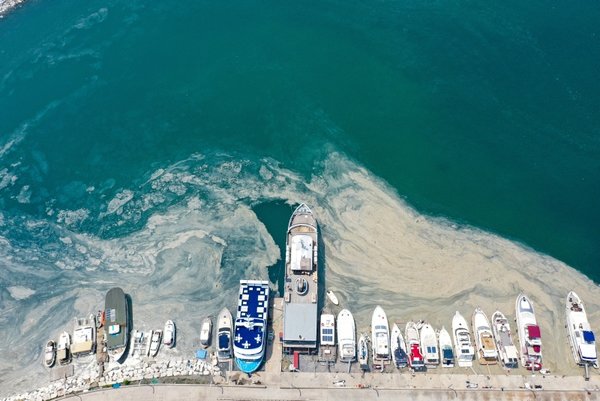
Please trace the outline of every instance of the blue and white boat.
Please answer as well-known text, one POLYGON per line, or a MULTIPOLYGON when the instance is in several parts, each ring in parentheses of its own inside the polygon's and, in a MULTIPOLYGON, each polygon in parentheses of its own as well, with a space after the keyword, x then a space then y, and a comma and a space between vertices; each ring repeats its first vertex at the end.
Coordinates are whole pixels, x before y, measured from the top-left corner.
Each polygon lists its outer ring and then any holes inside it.
POLYGON ((251 373, 257 370, 263 362, 265 356, 267 323, 269 302, 269 285, 268 281, 251 280, 241 280, 240 285, 236 321, 235 319, 234 341, 233 345, 235 361, 240 370, 246 373, 251 373))

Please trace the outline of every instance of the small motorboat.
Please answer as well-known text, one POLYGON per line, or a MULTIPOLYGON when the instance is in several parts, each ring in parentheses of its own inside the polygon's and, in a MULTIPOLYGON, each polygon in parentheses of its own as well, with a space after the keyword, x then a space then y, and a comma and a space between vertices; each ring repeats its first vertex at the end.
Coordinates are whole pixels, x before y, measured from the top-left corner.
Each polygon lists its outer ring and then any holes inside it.
POLYGON ((44 355, 44 363, 46 367, 50 368, 55 365, 56 357, 56 345, 54 341, 53 340, 49 340, 46 344, 44 355))
POLYGON ((360 334, 358 345, 358 361, 360 366, 362 370, 368 370, 369 351, 368 348, 369 339, 368 335, 364 334, 360 334))
POLYGON ((420 351, 420 343, 419 332, 416 323, 412 321, 408 321, 406 325, 405 332, 405 338, 407 345, 407 350, 410 368, 415 372, 425 372, 427 368, 424 362, 424 359, 420 351))
POLYGON ((406 346, 401 330, 395 322, 392 327, 391 336, 391 349, 392 357, 394 364, 397 368, 404 368, 408 366, 408 357, 406 351, 406 346))
POLYGON ((152 335, 150 343, 150 347, 149 356, 154 357, 157 355, 159 350, 162 338, 163 331, 161 330, 155 330, 152 335))
POLYGON ((163 332, 163 344, 169 348, 173 348, 175 346, 176 342, 176 327, 173 321, 172 320, 168 320, 165 325, 163 332))
POLYGON ((57 350, 57 356, 58 362, 62 365, 68 365, 71 361, 71 354, 70 350, 71 340, 70 334, 68 332, 64 332, 60 334, 57 350))
POLYGON ((206 348, 210 346, 212 335, 212 321, 210 317, 205 317, 207 318, 204 318, 201 325, 200 338, 200 342, 203 347, 206 348))
POLYGON ((232 344, 233 322, 232 316, 230 312, 227 308, 223 308, 218 316, 217 323, 217 343, 218 347, 217 352, 217 357, 219 362, 229 361, 232 357, 232 344))
POLYGON ((326 293, 329 300, 335 305, 339 305, 339 301, 337 297, 333 291, 332 290, 328 290, 326 293))
POLYGON ((449 332, 443 326, 438 335, 439 347, 440 355, 442 363, 442 367, 454 367, 454 355, 453 351, 451 338, 449 332))

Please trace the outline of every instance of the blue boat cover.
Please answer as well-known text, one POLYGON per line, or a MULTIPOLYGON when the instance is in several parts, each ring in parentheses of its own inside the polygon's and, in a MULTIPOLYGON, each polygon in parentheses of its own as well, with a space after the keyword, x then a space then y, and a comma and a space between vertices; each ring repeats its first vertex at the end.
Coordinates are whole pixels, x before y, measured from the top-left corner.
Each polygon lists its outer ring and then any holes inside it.
POLYGON ((443 358, 446 359, 454 359, 452 349, 448 348, 444 348, 446 349, 443 349, 443 358))
POLYGON ((583 331, 583 335, 584 341, 590 343, 595 341, 595 337, 593 332, 591 331, 583 331))
POLYGON ((229 336, 230 337, 228 333, 220 333, 218 336, 218 344, 219 350, 228 350, 230 345, 229 346, 230 342, 229 336))

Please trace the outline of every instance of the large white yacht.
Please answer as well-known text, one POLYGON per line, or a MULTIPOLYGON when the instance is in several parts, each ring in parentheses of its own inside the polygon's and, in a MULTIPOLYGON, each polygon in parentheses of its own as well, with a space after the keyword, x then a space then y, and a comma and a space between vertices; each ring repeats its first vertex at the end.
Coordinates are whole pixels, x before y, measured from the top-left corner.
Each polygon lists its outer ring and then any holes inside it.
POLYGON ((540 328, 537 322, 532 304, 528 297, 521 293, 517 298, 516 303, 516 314, 517 326, 519 337, 520 347, 521 363, 526 369, 535 371, 542 369, 542 350, 541 333, 540 328))
POLYGON ((474 333, 478 359, 480 364, 496 364, 497 362, 498 354, 495 343, 492 330, 488 318, 481 308, 477 307, 475 310, 472 317, 472 323, 473 333, 474 333))
POLYGON ((450 335, 446 329, 443 326, 438 335, 440 356, 441 360, 442 367, 454 367, 454 354, 452 345, 452 341, 450 335))
POLYGON ((571 291, 567 296, 566 301, 566 316, 568 335, 575 361, 578 365, 582 365, 586 364, 596 366, 598 362, 597 353, 594 334, 590 326, 583 301, 579 297, 575 292, 571 291))
POLYGON ((421 351, 424 361, 428 368, 435 368, 439 363, 439 358, 438 343, 436 335, 434 330, 432 326, 427 323, 421 324, 419 335, 420 339, 421 351))
POLYGON ((518 367, 518 353, 512 337, 510 326, 506 317, 500 311, 496 311, 492 316, 493 331, 499 354, 499 358, 503 366, 509 369, 513 369, 518 367))
POLYGON ((317 309, 318 299, 318 231, 317 222, 310 208, 306 204, 302 204, 295 209, 288 223, 286 242, 285 271, 283 316, 283 351, 287 353, 299 352, 314 353, 317 348, 318 338, 317 327, 318 313, 317 309))
POLYGON ((356 358, 356 335, 355 322, 353 316, 349 310, 344 309, 339 312, 337 319, 337 329, 338 351, 340 360, 344 362, 353 362, 356 358))
POLYGON ((381 306, 377 306, 374 311, 372 316, 371 335, 373 359, 374 365, 379 365, 390 360, 389 323, 385 313, 381 306))
POLYGON ((473 344, 467 323, 463 316, 457 311, 454 317, 453 316, 452 327, 457 363, 459 367, 471 367, 473 363, 474 351, 473 344))

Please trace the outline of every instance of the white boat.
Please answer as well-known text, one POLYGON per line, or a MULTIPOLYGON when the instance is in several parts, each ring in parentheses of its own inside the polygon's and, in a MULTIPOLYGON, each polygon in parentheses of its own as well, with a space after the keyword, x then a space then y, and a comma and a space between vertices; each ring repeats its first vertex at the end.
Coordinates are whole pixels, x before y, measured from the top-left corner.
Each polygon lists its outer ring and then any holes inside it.
POLYGON ((131 334, 130 355, 131 357, 140 356, 141 351, 139 350, 143 347, 144 333, 145 332, 135 329, 134 329, 131 334))
POLYGON ((150 347, 149 356, 154 357, 157 355, 160 348, 161 341, 163 332, 161 331, 163 330, 155 330, 152 335, 150 343, 150 347))
POLYGON ((200 336, 200 344, 205 348, 206 348, 210 345, 212 336, 212 321, 210 317, 205 317, 207 318, 204 318, 201 325, 200 336))
POLYGON ((44 352, 44 363, 46 367, 50 368, 55 365, 56 357, 56 345, 54 341, 53 340, 49 340, 46 344, 44 352))
POLYGON ((459 367, 471 367, 474 355, 474 349, 473 344, 467 323, 463 316, 457 311, 453 318, 452 327, 457 363, 459 367))
POLYGON ((480 364, 497 364, 498 354, 491 327, 488 319, 485 313, 479 307, 475 309, 472 318, 472 323, 473 333, 474 333, 478 359, 480 364))
POLYGON ((496 311, 492 316, 492 327, 499 355, 499 359, 503 366, 508 369, 514 369, 518 367, 518 352, 513 340, 509 323, 507 318, 500 311, 496 311))
POLYGON ((406 344, 400 328, 395 322, 392 327, 391 333, 391 337, 390 341, 392 358, 395 366, 398 368, 403 368, 408 366, 408 358, 406 350, 406 344))
POLYGON ((541 370, 542 366, 542 351, 541 332, 536 319, 532 303, 524 294, 520 294, 517 298, 516 303, 516 312, 517 328, 519 336, 521 361, 523 367, 529 370, 541 370))
POLYGON ((233 323, 233 319, 231 313, 227 308, 223 308, 220 312, 217 319, 217 358, 219 362, 229 361, 232 357, 232 343, 233 323))
POLYGON ((360 367, 364 370, 368 370, 369 352, 368 347, 369 339, 368 335, 362 333, 359 338, 358 345, 358 360, 360 367))
POLYGON ((92 314, 87 318, 75 318, 75 324, 72 338, 71 351, 72 355, 77 357, 94 353, 96 349, 96 334, 97 336, 96 328, 96 316, 92 314))
POLYGON ((337 297, 333 291, 329 290, 326 293, 329 300, 335 305, 339 305, 339 301, 337 297))
POLYGON ((65 365, 71 363, 71 354, 70 350, 71 340, 70 334, 65 331, 60 335, 57 347, 57 357, 58 361, 61 365, 65 365))
POLYGON ((142 355, 145 356, 150 356, 150 353, 151 343, 153 336, 154 332, 155 331, 151 330, 144 334, 144 342, 142 351, 142 355))
POLYGON ((356 358, 356 332, 354 318, 350 311, 344 309, 339 312, 337 319, 337 331, 338 351, 341 362, 353 362, 356 358))
POLYGON ((421 354, 423 355, 424 362, 428 368, 433 368, 439 366, 439 358, 438 343, 435 331, 431 325, 426 323, 421 326, 419 334, 421 350, 421 354))
POLYGON ((584 365, 586 364, 596 366, 598 362, 597 353, 594 334, 589 323, 583 301, 579 297, 575 292, 571 291, 567 296, 566 301, 566 316, 568 335, 575 361, 579 365, 584 365))
POLYGON ((371 335, 373 359, 373 364, 378 364, 378 361, 388 361, 390 358, 389 333, 389 326, 386 314, 385 313, 381 306, 377 306, 374 311, 372 316, 371 335))
POLYGON ((442 367, 454 367, 454 354, 452 345, 452 341, 450 335, 446 329, 443 326, 439 333, 438 337, 440 357, 441 361, 442 367))
POLYGON ((335 316, 332 314, 324 313, 321 315, 320 336, 320 346, 335 346, 335 316))
POLYGON ((420 343, 419 332, 417 326, 414 321, 410 321, 406 323, 405 334, 405 338, 407 346, 408 359, 409 365, 412 370, 416 372, 422 372, 426 371, 426 367, 424 363, 423 357, 420 350, 420 343))
POLYGON ((168 320, 165 324, 163 332, 163 344, 168 347, 172 349, 175 345, 176 341, 176 327, 173 321, 172 320, 168 320))

